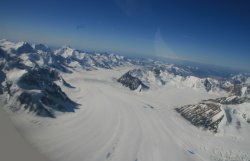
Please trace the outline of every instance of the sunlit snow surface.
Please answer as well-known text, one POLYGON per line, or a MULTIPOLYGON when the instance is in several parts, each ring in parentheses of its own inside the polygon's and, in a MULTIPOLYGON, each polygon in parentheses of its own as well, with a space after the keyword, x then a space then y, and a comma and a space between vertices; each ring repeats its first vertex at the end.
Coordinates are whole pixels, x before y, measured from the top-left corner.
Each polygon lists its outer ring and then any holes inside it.
MULTIPOLYGON (((237 129, 237 119, 242 119, 241 115, 236 115, 230 124, 225 116, 217 134, 200 129, 192 125, 178 114, 174 109, 184 105, 197 103, 204 99, 213 98, 217 98, 218 95, 199 90, 195 90, 187 87, 179 88, 172 84, 169 84, 143 92, 131 91, 115 81, 130 69, 124 67, 110 70, 101 70, 89 71, 79 70, 69 74, 62 74, 64 79, 76 88, 71 88, 61 87, 72 100, 81 104, 78 110, 74 113, 66 113, 57 117, 56 119, 44 118, 20 113, 18 114, 12 113, 11 117, 24 137, 43 154, 47 156, 53 161, 130 161, 220 161, 250 161, 250 126, 245 122, 237 129)), ((243 104, 239 108, 249 114, 249 104, 243 104)), ((225 107, 234 110, 236 106, 225 107)))

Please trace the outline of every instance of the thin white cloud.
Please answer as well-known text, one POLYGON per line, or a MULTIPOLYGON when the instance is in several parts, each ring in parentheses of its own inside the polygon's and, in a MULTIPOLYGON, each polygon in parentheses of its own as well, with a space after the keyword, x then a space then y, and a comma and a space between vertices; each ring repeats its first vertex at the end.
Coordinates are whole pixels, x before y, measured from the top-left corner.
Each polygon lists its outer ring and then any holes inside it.
POLYGON ((154 47, 156 56, 172 57, 177 57, 173 50, 167 45, 166 41, 164 41, 164 40, 161 33, 160 29, 158 29, 155 34, 154 43, 154 47))
POLYGON ((150 10, 150 5, 149 0, 113 0, 114 2, 122 11, 123 12, 128 16, 131 16, 136 13, 145 13, 150 10))
POLYGON ((135 5, 135 1, 133 0, 114 0, 115 4, 128 16, 131 16, 132 14, 133 9, 134 11, 135 5))
POLYGON ((155 34, 154 43, 154 51, 155 49, 154 53, 156 57, 158 57, 170 59, 174 59, 184 61, 193 61, 192 59, 184 57, 185 56, 181 56, 181 57, 177 55, 175 51, 171 48, 169 47, 168 43, 164 40, 162 35, 160 29, 158 29, 155 34))

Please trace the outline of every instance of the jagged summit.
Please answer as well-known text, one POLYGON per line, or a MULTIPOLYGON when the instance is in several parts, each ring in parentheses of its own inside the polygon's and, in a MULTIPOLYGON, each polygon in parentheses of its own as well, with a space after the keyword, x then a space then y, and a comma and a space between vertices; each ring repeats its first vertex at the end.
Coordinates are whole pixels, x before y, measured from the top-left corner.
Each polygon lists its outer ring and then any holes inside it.
POLYGON ((34 44, 34 49, 39 50, 45 52, 52 52, 52 50, 50 48, 43 44, 34 44))
POLYGON ((22 42, 24 43, 17 48, 17 52, 21 54, 22 53, 30 53, 35 52, 35 51, 31 45, 27 42, 22 42))

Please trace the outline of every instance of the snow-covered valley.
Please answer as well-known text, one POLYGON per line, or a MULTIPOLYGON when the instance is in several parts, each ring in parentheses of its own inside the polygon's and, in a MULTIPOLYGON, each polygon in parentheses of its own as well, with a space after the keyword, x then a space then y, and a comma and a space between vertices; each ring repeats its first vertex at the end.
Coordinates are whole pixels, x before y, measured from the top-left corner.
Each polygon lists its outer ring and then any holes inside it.
MULTIPOLYGON (((98 54, 90 55, 68 48, 55 50, 60 54, 55 56, 53 52, 41 51, 32 51, 38 50, 24 43, 13 44, 9 42, 3 41, 2 46, 1 60, 2 70, 4 76, 1 83, 3 87, 3 95, 5 104, 4 108, 8 113, 21 135, 36 149, 52 161, 164 161, 168 160, 175 161, 250 161, 250 142, 249 138, 250 126, 248 121, 250 117, 249 88, 247 81, 242 81, 243 77, 232 77, 229 81, 195 77, 191 70, 171 65, 152 64, 154 68, 148 67, 116 55, 98 54), (195 113, 196 107, 204 100, 214 103, 220 108, 218 116, 224 116, 218 124, 218 128, 215 133, 202 127, 195 126, 176 111, 176 108, 187 107, 195 110, 189 113, 195 113), (18 61, 11 56, 17 54, 9 49, 17 50, 21 47, 23 57, 18 56, 18 61), (137 72, 138 67, 143 70, 128 76, 124 74, 132 70, 137 72), (38 58, 34 59, 29 52, 37 52, 38 58), (143 91, 140 83, 146 84, 149 88, 143 91), (123 76, 125 80, 121 82, 116 81, 123 76), (20 97, 23 93, 27 93, 27 97, 20 97), (240 82, 236 85, 232 84, 236 80, 240 82), (131 78, 136 78, 135 81, 127 81, 131 78), (71 64, 79 64, 72 68, 71 64), (131 85, 136 90, 130 90, 131 85), (52 63, 60 60, 59 64, 52 63), (74 109, 68 108, 72 104, 74 109), (64 58, 60 57, 61 53, 64 58)), ((196 120, 198 117, 193 116, 196 120)))
POLYGON ((72 89, 67 89, 66 93, 77 102, 81 104, 78 110, 74 113, 65 114, 55 119, 47 118, 41 118, 23 114, 13 114, 12 118, 25 138, 43 154, 56 161, 77 161, 84 160, 89 161, 112 160, 150 161, 155 160, 159 161, 168 160, 184 161, 189 160, 249 160, 250 143, 248 138, 249 124, 244 130, 233 133, 220 133, 216 134, 194 127, 183 119, 173 108, 184 105, 195 103, 207 98, 216 98, 218 96, 204 92, 198 92, 192 89, 187 88, 179 89, 170 85, 153 91, 141 93, 132 91, 115 82, 113 78, 118 78, 127 68, 113 70, 100 70, 88 72, 84 71, 79 71, 72 74, 67 74, 63 75, 65 79, 78 88, 72 89))

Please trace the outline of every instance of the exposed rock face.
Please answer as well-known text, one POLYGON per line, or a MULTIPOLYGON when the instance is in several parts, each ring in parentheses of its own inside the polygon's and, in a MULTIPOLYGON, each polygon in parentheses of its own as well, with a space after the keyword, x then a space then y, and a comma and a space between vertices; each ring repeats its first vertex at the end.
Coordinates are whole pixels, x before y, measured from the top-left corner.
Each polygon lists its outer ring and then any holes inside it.
MULTIPOLYGON (((37 114, 39 116, 50 117, 54 118, 55 116, 53 110, 45 107, 44 105, 49 105, 47 104, 42 105, 44 101, 42 101, 44 98, 45 97, 40 95, 42 94, 36 93, 30 93, 24 92, 19 95, 18 100, 19 101, 21 106, 22 106, 27 110, 29 110, 29 112, 33 112, 37 114)), ((50 105, 55 105, 54 101, 50 99, 51 102, 50 105)), ((19 110, 16 108, 14 109, 12 106, 12 110, 19 110)))
POLYGON ((64 80, 56 70, 50 68, 42 67, 43 68, 38 67, 40 68, 35 68, 31 70, 29 70, 29 72, 25 74, 20 78, 18 82, 19 86, 25 89, 27 88, 30 89, 42 89, 46 87, 46 85, 51 85, 51 82, 56 81, 61 81, 63 84, 64 85, 70 88, 75 88, 72 86, 64 80))
POLYGON ((234 105, 241 104, 246 102, 250 102, 250 98, 246 97, 234 96, 230 96, 228 97, 223 97, 215 99, 211 99, 207 101, 209 101, 222 104, 225 105, 234 105))
POLYGON ((125 86, 130 88, 131 90, 135 90, 139 88, 140 87, 141 89, 139 90, 149 89, 149 87, 148 87, 141 82, 141 80, 136 77, 134 77, 129 73, 131 72, 128 72, 126 73, 121 77, 118 79, 118 83, 119 82, 125 86))
POLYGON ((195 126, 210 130, 216 133, 218 128, 219 123, 220 123, 224 116, 224 115, 220 107, 220 104, 205 102, 194 105, 187 105, 180 108, 177 108, 176 111, 180 113, 183 117, 189 121, 195 126))
POLYGON ((2 82, 6 81, 5 80, 5 76, 6 78, 5 73, 1 70, 1 66, 0 68, 0 94, 3 94, 3 87, 2 82))
POLYGON ((12 63, 16 61, 11 58, 7 59, 12 61, 6 61, 1 67, 0 77, 1 85, 0 92, 4 93, 8 95, 7 106, 9 106, 12 111, 16 111, 22 109, 22 108, 39 116, 48 117, 52 117, 52 118, 56 117, 55 113, 56 111, 61 112, 73 112, 77 108, 78 104, 74 102, 61 90, 60 86, 55 83, 56 80, 60 82, 67 87, 73 87, 65 81, 56 70, 52 69, 48 67, 42 67, 36 66, 38 67, 32 69, 26 66, 23 71, 27 71, 15 80, 11 80, 11 81, 6 78, 5 72, 12 71, 12 64, 16 71, 20 70, 21 71, 18 65, 16 65, 20 63, 12 63))
POLYGON ((18 82, 18 84, 21 88, 26 89, 44 89, 48 87, 48 86, 52 86, 54 83, 52 82, 60 79, 59 74, 59 73, 54 70, 47 68, 36 68, 34 69, 33 69, 23 75, 18 82))
POLYGON ((27 53, 31 53, 35 52, 35 51, 29 43, 25 42, 26 43, 22 43, 24 44, 18 48, 17 51, 18 54, 27 53))
MULTIPOLYGON (((183 117, 189 121, 195 126, 210 130, 216 133, 218 129, 219 124, 223 118, 225 112, 227 120, 230 122, 230 116, 227 108, 222 108, 222 105, 236 105, 241 104, 246 102, 250 102, 250 98, 237 96, 233 95, 235 96, 224 97, 213 99, 205 100, 200 103, 193 105, 188 105, 178 108, 176 108, 176 111, 180 113, 183 117)), ((248 123, 249 119, 245 116, 243 117, 248 123)))
POLYGON ((40 50, 46 52, 51 52, 51 49, 42 44, 35 44, 34 48, 37 50, 40 50))
POLYGON ((5 51, 0 48, 0 58, 5 58, 6 54, 5 51))
POLYGON ((210 91, 212 89, 212 85, 210 81, 207 79, 205 79, 204 84, 206 91, 210 91))
POLYGON ((233 89, 232 89, 231 93, 235 95, 240 96, 242 95, 242 88, 243 86, 239 84, 235 84, 233 89))
POLYGON ((3 87, 2 83, 5 81, 5 77, 6 77, 4 72, 2 71, 4 67, 4 63, 3 60, 5 56, 5 55, 4 51, 0 48, 0 94, 3 94, 3 87))
MULTIPOLYGON (((17 99, 24 108, 30 110, 28 111, 33 112, 40 116, 53 117, 55 117, 54 113, 55 111, 66 112, 73 112, 77 108, 77 104, 70 99, 61 89, 54 81, 59 80, 61 79, 58 73, 54 70, 47 68, 36 68, 23 75, 19 80, 17 84, 22 90, 22 91, 17 98, 17 99)), ((65 84, 66 83, 63 79, 63 83, 65 84)), ((67 85, 69 85, 68 82, 67 85)))
POLYGON ((21 106, 21 107, 17 108, 12 108, 12 110, 17 110, 22 107, 31 112, 32 112, 39 116, 48 117, 52 117, 52 118, 56 117, 55 115, 55 111, 66 112, 73 112, 77 108, 77 104, 72 101, 58 88, 58 89, 53 91, 45 90, 37 92, 38 91, 27 91, 23 92, 17 97, 17 101, 19 101, 21 106))

